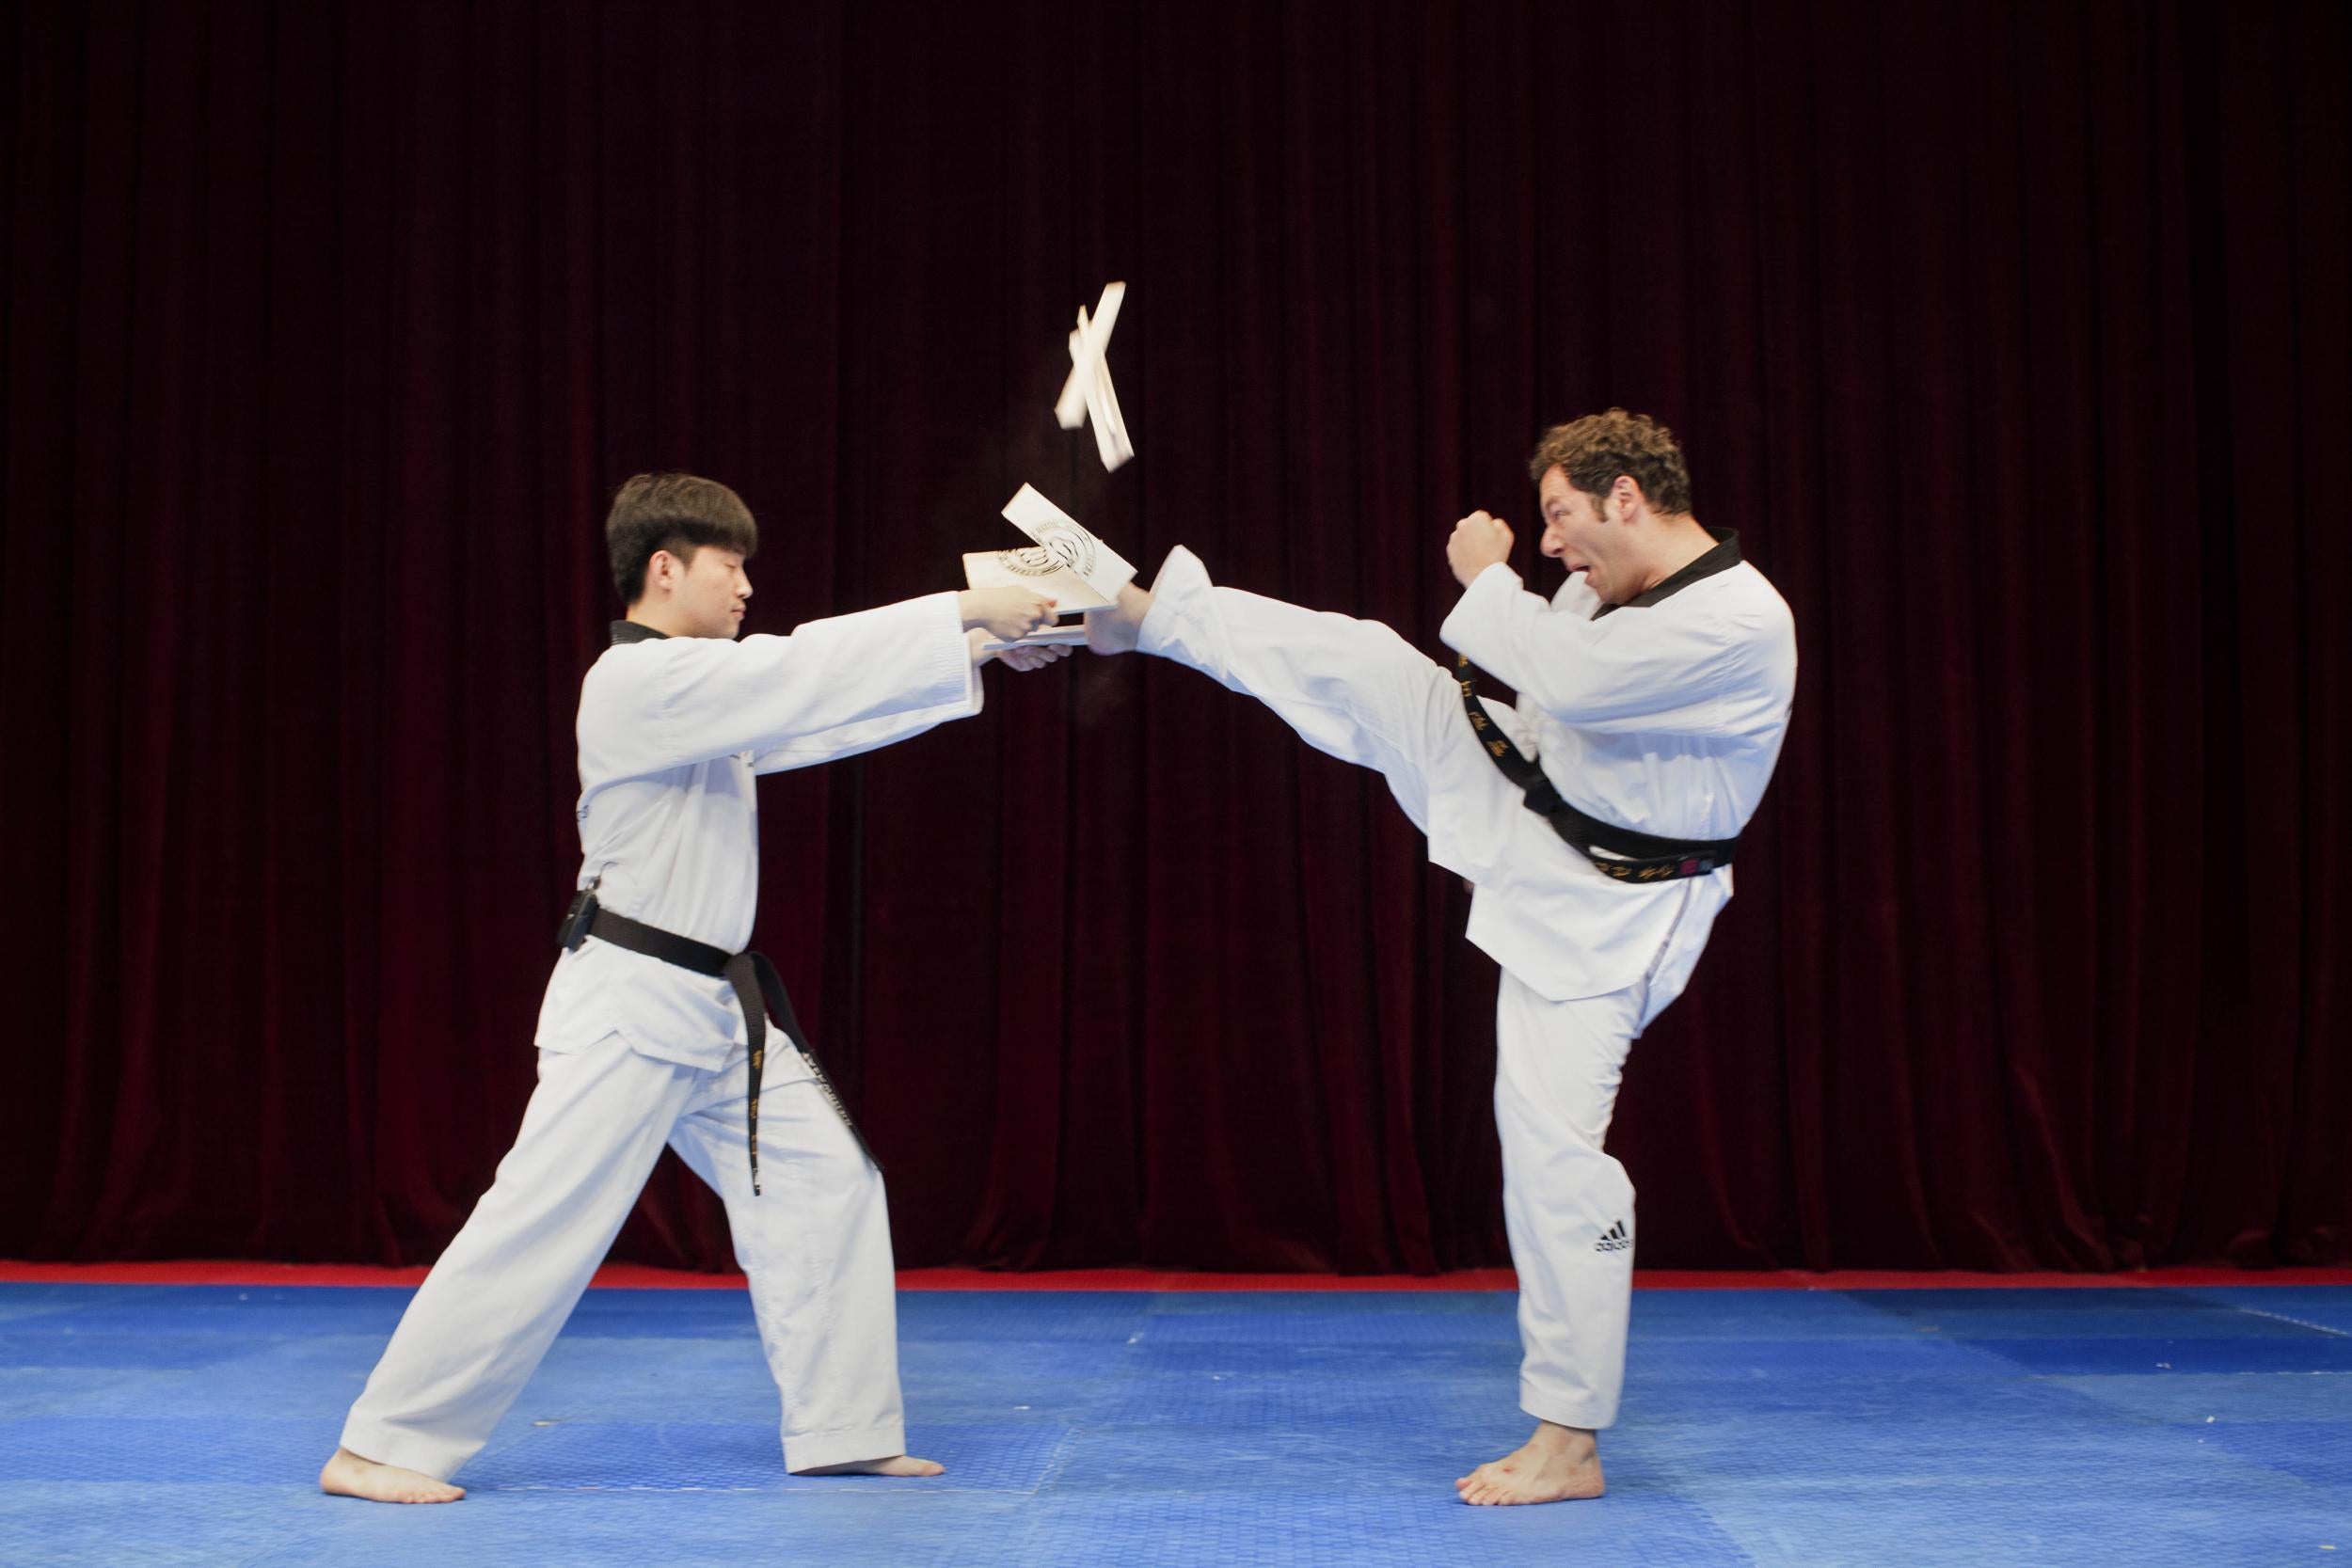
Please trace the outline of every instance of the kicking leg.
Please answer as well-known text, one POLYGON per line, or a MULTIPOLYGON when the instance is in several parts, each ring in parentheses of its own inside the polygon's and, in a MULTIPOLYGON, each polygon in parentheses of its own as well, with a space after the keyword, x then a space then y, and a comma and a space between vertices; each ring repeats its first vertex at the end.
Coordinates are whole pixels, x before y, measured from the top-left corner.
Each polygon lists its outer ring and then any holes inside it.
POLYGON ((1464 779, 1489 795, 1496 775, 1465 721, 1456 678, 1381 623, 1317 611, 1212 583, 1199 558, 1181 546, 1170 552, 1150 592, 1127 585, 1115 607, 1089 617, 1089 647, 1104 655, 1138 649, 1188 665, 1231 689, 1260 699, 1318 751, 1381 771, 1415 826, 1429 833, 1432 799, 1459 789, 1464 779))
POLYGON ((464 1496, 446 1480, 478 1450, 542 1359, 632 1207, 692 1084, 691 1070, 636 1054, 615 1035, 583 1053, 542 1053, 539 1081, 514 1148, 501 1162, 495 1180, 417 1293, 344 1426, 340 1448, 319 1477, 326 1492, 381 1501, 444 1502, 464 1496))
POLYGON ((894 1274, 883 1181, 814 1081, 801 1073, 785 1035, 771 1025, 770 1080, 762 1093, 762 1195, 752 1194, 746 1150, 747 1072, 739 1057, 679 1122, 672 1145, 726 1205, 737 1259, 746 1274, 768 1365, 783 1397, 782 1436, 786 1469, 802 1474, 937 1475, 944 1466, 907 1454, 897 1352, 894 1274))

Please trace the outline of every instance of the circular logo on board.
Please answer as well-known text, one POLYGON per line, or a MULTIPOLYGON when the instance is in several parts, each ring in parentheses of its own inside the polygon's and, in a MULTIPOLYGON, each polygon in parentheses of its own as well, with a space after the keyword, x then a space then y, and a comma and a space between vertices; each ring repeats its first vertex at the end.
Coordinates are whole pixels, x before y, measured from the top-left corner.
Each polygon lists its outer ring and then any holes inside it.
POLYGON ((1022 577, 1039 578, 1048 576, 1065 567, 1084 576, 1093 570, 1097 560, 1096 542, 1090 533, 1056 526, 1044 531, 1038 546, 997 552, 997 558, 1008 570, 1022 577))
POLYGON ((1039 546, 1060 563, 1084 576, 1091 572, 1096 564, 1095 540, 1090 533, 1065 526, 1054 525, 1042 531, 1039 546))
POLYGON ((997 559, 1007 570, 1020 577, 1038 578, 1050 576, 1067 563, 1042 547, 1033 547, 997 551, 997 559))

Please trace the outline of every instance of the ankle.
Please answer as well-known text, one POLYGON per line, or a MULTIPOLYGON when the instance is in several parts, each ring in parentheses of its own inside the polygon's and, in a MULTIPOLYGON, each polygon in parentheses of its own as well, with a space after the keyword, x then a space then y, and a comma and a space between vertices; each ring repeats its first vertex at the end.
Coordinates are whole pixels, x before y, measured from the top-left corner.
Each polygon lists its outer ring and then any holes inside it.
POLYGON ((1569 1427, 1542 1419, 1529 1442, 1531 1448, 1569 1456, 1588 1455, 1597 1451, 1597 1435, 1592 1430, 1569 1427))

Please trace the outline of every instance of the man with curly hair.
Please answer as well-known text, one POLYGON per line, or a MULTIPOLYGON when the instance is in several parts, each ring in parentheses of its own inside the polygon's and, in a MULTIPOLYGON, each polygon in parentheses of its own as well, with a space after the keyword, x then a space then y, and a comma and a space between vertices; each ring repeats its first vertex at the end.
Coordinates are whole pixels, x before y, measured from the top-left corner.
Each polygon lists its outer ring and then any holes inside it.
POLYGON ((1496 1098, 1508 1235, 1520 1286, 1521 1406, 1539 1422, 1526 1445, 1456 1481, 1461 1498, 1481 1505, 1595 1497, 1604 1487, 1596 1437, 1617 1415, 1630 1294, 1634 1196, 1623 1167, 1602 1148, 1629 1043, 1684 989, 1716 915, 1732 894, 1732 853, 1773 771, 1790 710, 1797 665, 1793 621, 1780 594, 1740 554, 1737 535, 1697 522, 1682 454, 1663 425, 1615 408, 1548 431, 1530 462, 1544 522, 1541 549, 1569 573, 1549 599, 1530 592, 1508 564, 1514 531, 1483 510, 1459 520, 1445 550, 1463 594, 1440 629, 1445 643, 1520 693, 1515 708, 1476 696, 1470 671, 1440 668, 1383 625, 1303 609, 1212 583, 1200 561, 1179 546, 1147 592, 1133 586, 1089 625, 1093 651, 1157 653, 1263 702, 1318 750, 1382 771, 1396 800, 1429 840, 1429 858, 1474 885, 1469 937, 1501 965, 1496 1098))

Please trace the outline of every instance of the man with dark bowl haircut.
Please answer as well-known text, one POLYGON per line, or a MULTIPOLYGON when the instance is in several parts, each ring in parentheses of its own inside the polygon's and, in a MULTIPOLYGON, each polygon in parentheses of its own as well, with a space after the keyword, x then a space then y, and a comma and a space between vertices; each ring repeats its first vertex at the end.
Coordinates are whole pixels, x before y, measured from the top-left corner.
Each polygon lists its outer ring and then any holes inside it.
POLYGON ((893 1268, 882 1180, 802 1039, 771 965, 747 952, 756 898, 756 776, 858 754, 980 710, 979 666, 992 657, 1025 671, 1051 662, 1063 649, 980 650, 985 638, 1017 639, 1053 621, 1053 601, 1025 589, 947 592, 739 640, 757 536, 752 514, 724 484, 676 473, 636 476, 618 489, 605 528, 611 565, 627 613, 583 680, 578 721, 581 866, 537 1026, 538 1084, 495 1180, 413 1299, 319 1479, 326 1492, 388 1502, 449 1502, 465 1495, 450 1482, 520 1393, 604 1257, 665 1144, 723 1198, 770 1369, 781 1391, 783 1466, 793 1473, 940 1474, 942 1465, 906 1454, 897 1356, 893 1268))
POLYGON ((1481 1505, 1597 1497, 1604 1488, 1596 1433, 1615 1420, 1622 1380, 1634 1242, 1632 1186, 1603 1144, 1629 1043, 1685 987, 1714 919, 1732 894, 1732 851, 1771 780, 1789 715, 1797 666, 1793 621, 1780 594, 1740 554, 1736 535, 1698 524, 1683 456, 1664 426, 1614 408, 1549 431, 1530 461, 1544 521, 1541 552, 1565 565, 1568 578, 1549 599, 1529 591, 1508 564, 1513 531, 1482 510, 1459 520, 1446 547, 1450 570, 1465 591, 1440 630, 1445 643, 1520 693, 1516 708, 1476 696, 1472 671, 1442 669, 1385 626, 1213 585, 1200 561, 1178 546, 1147 592, 1132 585, 1089 626, 1096 653, 1139 650, 1175 659, 1267 705, 1316 749, 1382 771, 1397 801, 1428 838, 1430 859, 1474 884, 1468 936, 1500 963, 1496 1112, 1503 1161, 1505 1219, 1520 1287, 1521 1407, 1539 1423, 1526 1445, 1456 1481, 1462 1500, 1481 1505))

